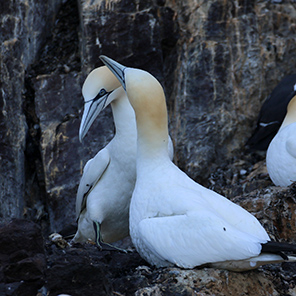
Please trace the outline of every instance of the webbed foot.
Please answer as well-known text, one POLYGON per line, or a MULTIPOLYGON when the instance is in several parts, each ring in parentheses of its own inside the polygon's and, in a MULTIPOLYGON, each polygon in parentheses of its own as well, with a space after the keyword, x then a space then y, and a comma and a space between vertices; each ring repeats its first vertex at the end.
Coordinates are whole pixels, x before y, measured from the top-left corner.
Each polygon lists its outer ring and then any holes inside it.
POLYGON ((95 232, 96 237, 95 240, 96 245, 100 251, 119 251, 124 253, 128 253, 128 250, 123 249, 112 245, 108 243, 103 242, 101 238, 100 231, 100 223, 96 221, 94 221, 93 224, 95 232))

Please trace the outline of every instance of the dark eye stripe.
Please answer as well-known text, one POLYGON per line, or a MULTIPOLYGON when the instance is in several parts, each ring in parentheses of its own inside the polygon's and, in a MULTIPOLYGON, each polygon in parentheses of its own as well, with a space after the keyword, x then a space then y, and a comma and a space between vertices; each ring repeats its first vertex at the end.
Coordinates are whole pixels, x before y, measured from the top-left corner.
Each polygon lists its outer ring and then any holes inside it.
POLYGON ((96 97, 87 101, 84 102, 87 103, 91 101, 96 101, 102 97, 103 96, 107 94, 107 92, 103 87, 99 92, 96 97))
MULTIPOLYGON (((91 102, 91 104, 88 112, 90 112, 93 108, 93 105, 96 104, 96 108, 95 106, 96 109, 97 107, 101 102, 97 102, 102 96, 97 95, 93 100, 89 100, 88 102, 92 101, 91 102)), ((112 91, 108 93, 106 91, 105 96, 105 97, 103 101, 103 105, 101 109, 101 110, 105 108, 106 103, 109 96, 112 92, 112 91)), ((87 115, 87 119, 89 117, 89 121, 88 119, 87 124, 89 124, 89 123, 92 119, 94 115, 94 114, 93 112, 91 117, 90 118, 89 115, 89 113, 87 115)))

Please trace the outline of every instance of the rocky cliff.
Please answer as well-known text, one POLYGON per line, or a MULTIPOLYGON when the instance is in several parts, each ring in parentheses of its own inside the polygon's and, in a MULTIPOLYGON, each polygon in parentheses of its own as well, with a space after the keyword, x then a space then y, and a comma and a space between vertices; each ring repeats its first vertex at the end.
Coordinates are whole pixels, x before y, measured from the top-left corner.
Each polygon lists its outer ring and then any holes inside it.
MULTIPOLYGON (((268 190, 274 190, 268 178, 259 179, 248 177, 257 161, 264 159, 264 155, 250 154, 244 150, 244 145, 253 130, 261 104, 283 76, 293 73, 296 63, 295 57, 296 7, 294 1, 234 1, 211 0, 207 1, 139 0, 124 1, 120 0, 45 0, 22 0, 17 4, 11 0, 0 3, 1 39, 0 146, 0 220, 7 223, 12 218, 26 218, 40 224, 44 233, 59 231, 75 220, 75 196, 84 163, 112 139, 113 127, 110 109, 104 111, 93 125, 83 143, 78 142, 78 131, 82 113, 81 84, 91 69, 101 65, 98 56, 104 54, 126 65, 147 70, 157 77, 165 88, 169 113, 170 131, 175 147, 175 162, 194 179, 246 206, 253 203, 255 197, 263 201, 256 205, 256 212, 265 213, 265 207, 271 204, 269 215, 263 221, 272 236, 278 239, 295 240, 295 223, 287 220, 293 217, 295 208, 292 201, 283 213, 277 209, 277 200, 265 199, 268 190)), ((282 195, 271 195, 276 199, 282 195)))
POLYGON ((97 120, 83 143, 78 143, 78 131, 82 109, 81 88, 84 79, 91 69, 102 64, 97 57, 103 53, 124 64, 148 70, 160 80, 166 90, 170 121, 170 130, 175 146, 175 162, 193 178, 206 184, 208 177, 237 151, 243 149, 244 143, 251 133, 262 102, 282 77, 293 72, 295 63, 295 7, 293 1, 246 1, 145 1, 61 1, 55 0, 39 1, 21 1, 18 7, 9 1, 2 5, 1 16, 2 23, 1 68, 1 169, 1 219, 30 215, 49 215, 51 230, 57 230, 73 217, 75 194, 84 163, 112 138, 113 128, 110 110, 106 110, 97 120))

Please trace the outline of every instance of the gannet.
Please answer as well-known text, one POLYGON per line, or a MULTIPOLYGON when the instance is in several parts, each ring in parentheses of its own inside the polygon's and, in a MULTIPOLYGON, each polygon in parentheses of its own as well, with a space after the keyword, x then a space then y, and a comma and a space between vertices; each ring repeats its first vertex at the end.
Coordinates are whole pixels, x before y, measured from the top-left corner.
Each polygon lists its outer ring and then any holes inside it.
POLYGON ((256 218, 244 209, 230 201, 226 198, 200 185, 191 179, 183 172, 169 159, 167 145, 168 133, 167 112, 164 93, 160 84, 152 75, 145 71, 124 66, 105 56, 100 56, 102 60, 116 76, 126 91, 129 100, 135 111, 138 137, 137 142, 137 179, 130 206, 130 235, 135 248, 144 259, 151 264, 160 267, 175 265, 184 268, 192 268, 206 264, 215 267, 239 271, 253 269, 263 264, 281 262, 285 260, 295 261, 295 257, 285 255, 283 251, 296 250, 294 245, 271 242, 267 233, 256 218))
POLYGON ((286 115, 287 107, 290 101, 296 93, 295 85, 296 83, 296 74, 292 74, 284 77, 279 83, 272 91, 263 104, 260 111, 257 122, 256 128, 252 135, 247 142, 246 146, 254 150, 262 150, 266 151, 271 141, 278 131, 285 116, 286 115))
MULTIPOLYGON (((86 163, 77 193, 76 202, 76 215, 78 219, 78 229, 71 243, 84 242, 88 239, 96 241, 98 247, 117 241, 125 237, 129 234, 129 230, 128 221, 130 200, 134 187, 136 176, 136 140, 137 136, 135 115, 133 110, 120 83, 106 66, 95 69, 91 72, 86 79, 83 85, 82 92, 84 99, 84 111, 79 132, 79 139, 83 139, 93 122, 100 112, 110 104, 112 109, 116 132, 113 138, 108 145, 97 153, 97 155, 86 163)), ((169 139, 169 147, 170 157, 173 158, 173 147, 171 139, 169 139)))
POLYGON ((292 99, 288 105, 287 109, 287 113, 278 132, 272 140, 268 148, 266 155, 266 164, 269 175, 274 184, 278 186, 287 186, 296 181, 296 94, 292 99))

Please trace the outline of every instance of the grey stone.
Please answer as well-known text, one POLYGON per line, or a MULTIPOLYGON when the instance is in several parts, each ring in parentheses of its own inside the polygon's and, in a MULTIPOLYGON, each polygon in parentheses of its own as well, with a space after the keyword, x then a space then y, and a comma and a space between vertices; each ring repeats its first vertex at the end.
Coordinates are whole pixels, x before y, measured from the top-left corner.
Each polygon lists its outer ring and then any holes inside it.
POLYGON ((242 148, 255 125, 256 119, 262 102, 281 78, 286 75, 294 72, 295 58, 292 54, 293 40, 295 33, 295 9, 291 3, 273 5, 269 1, 243 3, 239 1, 201 1, 197 3, 193 1, 179 2, 167 1, 167 5, 177 12, 180 31, 188 33, 182 35, 178 45, 177 53, 179 60, 174 82, 174 88, 169 100, 174 107, 171 116, 171 129, 175 140, 177 164, 195 179, 202 181, 237 150, 242 148))
POLYGON ((13 217, 21 217, 23 213, 25 204, 25 159, 24 152, 26 144, 26 140, 27 126, 23 108, 23 94, 25 91, 25 72, 30 65, 35 61, 37 53, 41 45, 45 40, 54 20, 55 13, 61 0, 44 1, 21 2, 17 5, 12 1, 2 1, 0 5, 1 37, 1 50, 0 63, 1 83, 0 104, 1 108, 0 119, 0 137, 1 141, 0 158, 1 163, 0 172, 0 202, 1 206, 0 215, 0 220, 6 220, 13 217))

